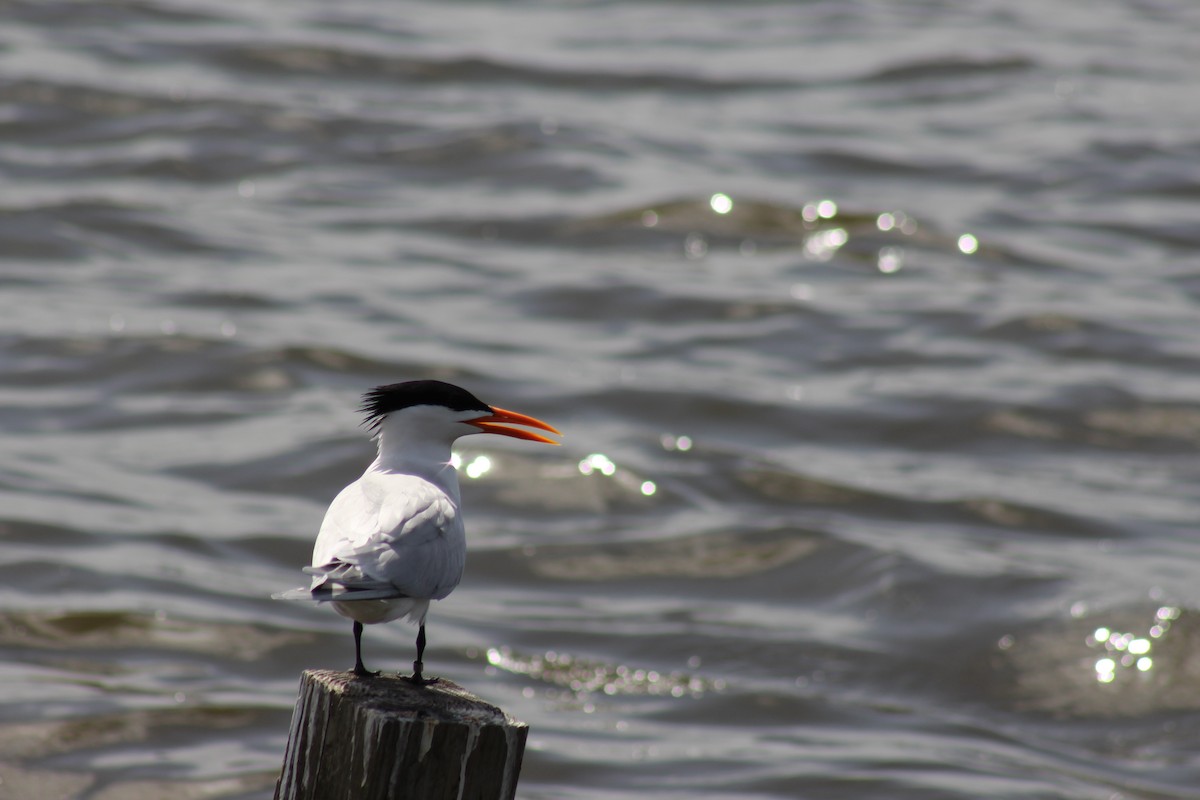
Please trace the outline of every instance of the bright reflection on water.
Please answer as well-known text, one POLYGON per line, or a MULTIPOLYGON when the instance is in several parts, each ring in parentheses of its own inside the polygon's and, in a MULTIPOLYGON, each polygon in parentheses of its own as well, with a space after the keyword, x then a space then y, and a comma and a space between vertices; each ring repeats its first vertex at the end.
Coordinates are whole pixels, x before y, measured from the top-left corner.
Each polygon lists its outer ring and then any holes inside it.
MULTIPOLYGON (((801 235, 803 251, 808 260, 831 261, 853 236, 862 236, 877 231, 889 237, 913 236, 919 229, 918 220, 902 211, 883 211, 867 217, 843 212, 836 201, 827 198, 808 202, 799 208, 800 224, 790 215, 778 215, 780 209, 766 203, 751 201, 737 201, 737 223, 730 227, 735 218, 717 221, 735 211, 735 200, 728 193, 716 192, 699 201, 675 201, 657 209, 643 209, 637 213, 641 227, 666 230, 681 235, 683 254, 689 261, 706 259, 715 247, 725 247, 737 236, 737 252, 746 257, 756 255, 760 247, 758 233, 770 239, 783 236, 791 243, 797 234, 801 235)), ((881 274, 893 274, 905 267, 906 249, 897 245, 886 245, 877 250, 876 267, 881 274)), ((973 234, 965 233, 943 241, 936 233, 924 241, 936 240, 960 253, 969 255, 978 251, 979 241, 973 234)))
POLYGON ((816 260, 827 260, 832 258, 839 248, 845 245, 849 239, 849 233, 844 228, 833 228, 813 233, 805 239, 804 249, 807 255, 816 260))
POLYGON ((1172 621, 1180 617, 1180 608, 1165 605, 1156 610, 1154 622, 1144 636, 1135 633, 1118 631, 1105 626, 1099 626, 1086 637, 1088 648, 1104 650, 1103 654, 1093 664, 1096 680, 1103 684, 1113 683, 1123 669, 1144 673, 1151 671, 1155 665, 1151 654, 1156 640, 1162 639, 1170 629, 1172 621))
MULTIPOLYGON (((577 467, 580 473, 585 476, 598 475, 606 477, 615 477, 618 483, 622 485, 627 489, 647 497, 655 495, 658 490, 657 484, 651 480, 639 478, 627 470, 618 471, 617 465, 607 456, 601 453, 591 453, 578 463, 577 467)), ((692 442, 686 437, 679 437, 687 442, 681 448, 676 444, 677 449, 685 450, 690 448, 692 442)), ((667 445, 667 437, 662 437, 663 447, 671 450, 667 445)))
POLYGON ((494 465, 491 459, 485 455, 477 455, 469 462, 464 465, 462 456, 458 453, 452 453, 450 461, 450 465, 471 479, 477 479, 492 470, 494 465))
POLYGON ((663 434, 660 438, 660 443, 664 450, 685 452, 690 450, 693 444, 691 437, 685 435, 675 436, 671 434, 663 434))
POLYGON ((654 695, 681 698, 686 696, 698 697, 707 692, 724 689, 724 682, 719 679, 709 680, 680 671, 663 672, 586 660, 563 653, 552 651, 527 655, 517 653, 507 647, 487 649, 486 655, 489 671, 502 670, 561 687, 576 696, 586 697, 591 694, 614 695, 654 695))
POLYGON ((880 231, 885 232, 896 230, 905 235, 911 235, 915 233, 918 226, 917 221, 903 212, 884 212, 878 215, 876 222, 876 226, 880 231))
POLYGON ((887 274, 891 274, 900 270, 903 265, 904 253, 903 248, 892 246, 881 248, 878 252, 877 267, 881 273, 887 274))
POLYGON ((728 195, 721 193, 716 193, 711 196, 710 201, 710 206, 715 213, 722 215, 728 214, 733 209, 733 201, 728 195))
POLYGON ((814 203, 807 204, 802 208, 801 213, 802 218, 807 222, 815 222, 821 219, 831 219, 837 215, 838 209, 836 202, 828 199, 824 199, 814 203))
POLYGON ((594 453, 589 455, 579 462, 578 468, 582 475, 589 475, 595 472, 599 472, 604 475, 609 476, 613 475, 616 471, 616 465, 605 455, 598 453, 594 453))
MULTIPOLYGON (((656 481, 646 478, 627 468, 619 468, 611 458, 602 453, 591 453, 579 461, 575 467, 580 475, 614 479, 624 491, 644 497, 652 497, 658 493, 659 487, 656 481)), ((496 475, 498 462, 486 454, 466 455, 454 451, 448 463, 468 479, 476 480, 496 475)), ((665 434, 659 439, 664 449, 685 452, 692 448, 691 437, 665 434)))
POLYGON ((466 466, 464 471, 469 478, 476 479, 480 477, 491 469, 492 465, 491 459, 484 455, 479 455, 466 466))

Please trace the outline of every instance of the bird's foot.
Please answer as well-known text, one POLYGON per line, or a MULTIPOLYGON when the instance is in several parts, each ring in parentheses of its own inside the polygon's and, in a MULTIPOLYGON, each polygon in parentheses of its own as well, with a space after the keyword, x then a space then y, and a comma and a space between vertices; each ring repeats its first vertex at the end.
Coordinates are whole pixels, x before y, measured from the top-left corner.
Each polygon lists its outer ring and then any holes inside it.
POLYGON ((354 675, 361 678, 372 677, 376 677, 380 675, 380 671, 368 671, 361 663, 357 663, 352 671, 354 675))
POLYGON ((413 674, 410 676, 399 676, 404 680, 416 686, 422 687, 431 685, 440 682, 437 677, 426 678, 423 674, 423 663, 419 661, 414 663, 413 668, 413 674))
POLYGON ((400 675, 399 678, 418 687, 424 687, 439 683, 440 679, 436 677, 425 677, 421 675, 415 674, 411 676, 400 675))

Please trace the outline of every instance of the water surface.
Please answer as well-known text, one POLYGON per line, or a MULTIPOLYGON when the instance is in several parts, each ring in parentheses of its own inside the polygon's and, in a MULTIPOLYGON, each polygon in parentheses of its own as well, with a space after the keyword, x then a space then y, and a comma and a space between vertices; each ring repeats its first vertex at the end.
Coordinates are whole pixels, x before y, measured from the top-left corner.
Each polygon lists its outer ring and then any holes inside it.
MULTIPOLYGON (((353 409, 366 387, 415 377, 454 380, 491 402, 548 419, 567 433, 562 449, 474 437, 459 447, 471 542, 466 580, 430 613, 427 665, 531 724, 519 793, 522 798, 1200 798, 1200 632, 1196 611, 1200 362, 1200 145, 1193 50, 1200 11, 1187 2, 1041 3, 288 3, 188 0, 84 3, 7 2, 0 39, 0 573, 0 798, 269 798, 302 668, 350 666, 350 628, 334 614, 268 598, 298 583, 325 505, 373 455, 353 409)), ((365 656, 374 668, 408 669, 414 630, 396 623, 368 630, 365 656)))

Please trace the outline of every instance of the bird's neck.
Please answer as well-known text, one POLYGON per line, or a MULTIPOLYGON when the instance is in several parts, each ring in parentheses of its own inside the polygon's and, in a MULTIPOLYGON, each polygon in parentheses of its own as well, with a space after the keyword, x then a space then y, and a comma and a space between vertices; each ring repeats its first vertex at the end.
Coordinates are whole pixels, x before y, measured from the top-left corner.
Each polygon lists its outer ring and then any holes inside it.
POLYGON ((457 470, 451 465, 451 442, 432 438, 424 435, 414 435, 402 428, 390 428, 385 425, 379 433, 377 457, 370 467, 369 471, 410 474, 420 476, 446 489, 457 490, 457 470))

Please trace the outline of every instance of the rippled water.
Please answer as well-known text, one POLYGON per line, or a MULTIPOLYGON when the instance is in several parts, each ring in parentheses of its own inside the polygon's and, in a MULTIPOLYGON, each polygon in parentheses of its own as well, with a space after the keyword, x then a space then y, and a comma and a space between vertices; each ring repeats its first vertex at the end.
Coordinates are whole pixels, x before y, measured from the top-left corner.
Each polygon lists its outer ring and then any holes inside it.
MULTIPOLYGON (((430 614, 428 665, 531 723, 521 798, 1200 798, 1200 546, 1196 541, 1200 377, 1200 107, 1194 102, 1200 6, 1181 0, 1100 3, 372 3, 30 0, 0 4, 0 498, 0 798, 269 798, 301 669, 350 666, 350 629, 333 614, 268 599, 298 582, 325 505, 372 457, 353 409, 364 388, 417 376, 456 380, 491 402, 549 419, 567 434, 562 449, 471 438, 460 450, 472 546, 465 583, 430 614)), ((368 663, 404 670, 412 660, 413 629, 396 623, 367 631, 368 663)))

